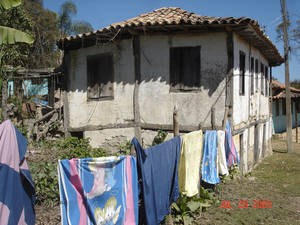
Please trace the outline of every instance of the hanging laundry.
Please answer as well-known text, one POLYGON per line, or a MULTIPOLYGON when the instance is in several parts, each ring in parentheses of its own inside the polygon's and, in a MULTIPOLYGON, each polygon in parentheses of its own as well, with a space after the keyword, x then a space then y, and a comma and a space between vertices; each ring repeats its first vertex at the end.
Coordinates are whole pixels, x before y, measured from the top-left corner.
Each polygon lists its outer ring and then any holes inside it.
POLYGON ((223 175, 227 175, 229 174, 227 166, 226 158, 225 147, 225 132, 221 130, 218 130, 217 133, 218 147, 217 164, 217 173, 223 175))
POLYGON ((200 166, 201 164, 203 136, 201 129, 200 131, 195 131, 184 135, 183 137, 180 155, 180 160, 179 165, 178 174, 180 193, 184 194, 190 197, 195 195, 199 193, 200 177, 200 166))
POLYGON ((217 171, 217 167, 216 163, 217 157, 217 133, 214 129, 210 131, 206 131, 205 134, 204 147, 203 151, 202 170, 202 180, 207 183, 214 184, 219 183, 219 179, 217 171))
POLYGON ((14 126, 8 119, 0 125, 0 220, 0 224, 10 225, 23 224, 31 225, 35 224, 35 214, 34 210, 35 194, 35 188, 25 157, 27 149, 27 140, 14 126))
POLYGON ((225 141, 225 150, 226 154, 227 166, 231 166, 235 164, 239 164, 239 159, 234 142, 231 132, 231 128, 228 119, 226 123, 225 136, 226 134, 225 141))
POLYGON ((138 186, 136 160, 133 156, 121 156, 119 157, 114 156, 110 157, 63 160, 59 160, 58 167, 59 186, 60 192, 62 225, 72 225, 99 224, 104 225, 121 224, 130 225, 138 224, 138 186))
POLYGON ((179 196, 178 173, 178 166, 180 151, 180 137, 176 137, 163 143, 144 150, 140 145, 137 139, 134 137, 131 143, 135 146, 137 156, 138 166, 141 170, 143 193, 147 224, 150 225, 158 225, 164 218, 164 216, 170 213, 169 208, 172 202, 176 201, 179 196))

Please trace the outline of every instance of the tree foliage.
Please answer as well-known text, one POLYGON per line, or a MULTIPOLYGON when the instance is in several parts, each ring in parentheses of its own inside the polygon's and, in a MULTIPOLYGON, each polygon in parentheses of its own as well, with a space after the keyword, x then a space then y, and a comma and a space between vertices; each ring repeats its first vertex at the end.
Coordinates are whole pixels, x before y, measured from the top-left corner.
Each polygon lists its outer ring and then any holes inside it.
POLYGON ((295 88, 300 89, 300 80, 298 79, 291 81, 291 86, 295 88))
POLYGON ((32 20, 32 29, 35 35, 35 41, 32 46, 30 50, 27 67, 31 68, 35 68, 56 67, 59 65, 59 52, 56 46, 56 42, 59 37, 58 24, 57 14, 43 7, 43 0, 24 0, 24 7, 30 16, 32 20))
POLYGON ((89 23, 85 21, 73 21, 71 18, 77 14, 77 8, 75 4, 71 1, 66 1, 61 5, 59 15, 58 24, 60 32, 61 37, 65 37, 74 34, 82 33, 87 32, 93 30, 93 28, 90 23, 89 23))

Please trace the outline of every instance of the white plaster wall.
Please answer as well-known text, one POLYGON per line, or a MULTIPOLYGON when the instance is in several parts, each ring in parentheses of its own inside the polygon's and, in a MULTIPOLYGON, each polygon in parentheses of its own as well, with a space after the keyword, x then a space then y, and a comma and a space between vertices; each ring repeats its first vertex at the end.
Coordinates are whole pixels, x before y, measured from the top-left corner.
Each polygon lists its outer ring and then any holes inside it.
POLYGON ((131 44, 131 40, 125 40, 120 43, 119 49, 116 45, 99 46, 95 46, 87 48, 84 48, 68 52, 68 58, 71 58, 70 62, 70 66, 68 66, 69 91, 68 95, 69 107, 69 127, 74 128, 90 125, 105 125, 115 123, 124 123, 133 119, 133 106, 132 95, 134 87, 133 83, 134 75, 134 64, 131 44), (86 57, 93 55, 100 54, 103 53, 113 53, 114 67, 114 76, 115 80, 114 85, 114 100, 97 101, 88 101, 87 96, 87 68, 86 57))
POLYGON ((200 34, 188 36, 184 35, 169 36, 145 36, 141 37, 141 70, 142 82, 140 86, 139 99, 141 117, 141 121, 146 123, 165 124, 172 124, 173 112, 174 106, 178 107, 179 121, 179 125, 197 125, 202 121, 204 126, 210 126, 210 112, 211 108, 215 103, 216 113, 216 125, 221 126, 224 113, 225 99, 225 78, 227 66, 226 33, 212 33, 210 34, 200 34), (170 92, 169 55, 169 47, 182 47, 184 46, 201 46, 201 87, 200 91, 196 93, 182 92, 170 92), (210 87, 215 87, 214 90, 210 87))
POLYGON ((261 94, 261 82, 260 65, 261 61, 264 65, 268 66, 268 63, 263 55, 255 48, 251 46, 237 35, 235 34, 233 35, 234 45, 234 70, 233 87, 234 91, 233 96, 233 120, 234 126, 243 122, 246 123, 250 120, 264 119, 269 117, 269 101, 267 96, 261 94), (245 95, 240 97, 239 93, 239 51, 243 51, 246 55, 245 76, 245 95), (254 77, 254 90, 256 90, 252 96, 250 86, 251 82, 250 71, 250 58, 254 56, 254 63, 257 58, 259 63, 258 89, 257 91, 255 76, 254 77))

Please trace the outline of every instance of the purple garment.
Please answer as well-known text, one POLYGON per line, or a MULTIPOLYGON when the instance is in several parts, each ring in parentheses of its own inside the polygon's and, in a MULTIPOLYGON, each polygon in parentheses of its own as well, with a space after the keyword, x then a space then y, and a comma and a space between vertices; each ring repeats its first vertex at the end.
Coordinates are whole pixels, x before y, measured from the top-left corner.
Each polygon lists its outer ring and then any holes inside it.
POLYGON ((0 200, 0 218, 1 224, 15 225, 16 224, 26 224, 30 225, 35 223, 34 204, 35 192, 33 183, 25 157, 27 141, 13 125, 10 120, 8 120, 0 124, 0 200))

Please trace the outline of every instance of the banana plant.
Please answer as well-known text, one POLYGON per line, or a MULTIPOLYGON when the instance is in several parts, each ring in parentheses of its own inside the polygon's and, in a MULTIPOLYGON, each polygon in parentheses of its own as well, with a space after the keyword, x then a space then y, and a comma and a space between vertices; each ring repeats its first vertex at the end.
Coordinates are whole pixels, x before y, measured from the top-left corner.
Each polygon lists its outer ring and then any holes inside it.
MULTIPOLYGON (((4 26, 0 26, 0 45, 5 44, 14 44, 18 42, 26 43, 31 44, 34 42, 34 38, 30 35, 26 33, 13 28, 8 27, 4 26)), ((11 8, 18 6, 22 3, 21 0, 0 0, 0 13, 11 8)))

